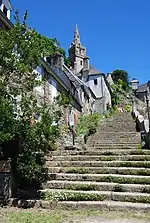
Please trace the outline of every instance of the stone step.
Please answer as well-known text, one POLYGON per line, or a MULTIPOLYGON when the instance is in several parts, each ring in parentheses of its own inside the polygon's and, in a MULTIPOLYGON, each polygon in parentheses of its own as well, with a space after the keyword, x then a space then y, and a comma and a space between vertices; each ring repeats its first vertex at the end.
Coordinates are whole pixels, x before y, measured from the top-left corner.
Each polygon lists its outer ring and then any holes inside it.
POLYGON ((49 210, 59 209, 60 210, 83 210, 87 209, 94 210, 102 210, 104 209, 106 211, 132 211, 135 213, 149 213, 150 211, 150 204, 144 203, 134 203, 128 202, 108 201, 66 201, 54 202, 43 200, 23 200, 12 198, 10 198, 8 204, 10 207, 13 206, 20 208, 37 208, 41 209, 41 208, 49 210))
POLYGON ((136 132, 132 133, 128 132, 122 132, 124 133, 118 132, 98 132, 94 134, 94 137, 92 137, 92 140, 94 140, 97 138, 95 137, 103 138, 101 137, 108 138, 118 138, 125 139, 127 138, 132 139, 136 138, 134 139, 139 139, 140 137, 140 133, 137 134, 136 132))
POLYGON ((89 146, 97 145, 102 144, 108 144, 106 145, 111 144, 118 144, 116 145, 120 144, 124 145, 125 144, 129 145, 131 142, 131 145, 140 144, 141 140, 139 139, 134 139, 136 138, 130 139, 126 138, 126 139, 119 138, 115 138, 111 139, 112 138, 106 138, 106 139, 98 137, 100 138, 96 141, 97 140, 93 141, 88 141, 87 144, 89 146))
POLYGON ((50 161, 111 161, 116 160, 120 161, 118 160, 125 161, 150 161, 150 155, 131 155, 115 156, 106 156, 100 155, 102 156, 96 156, 79 155, 75 156, 57 156, 47 157, 47 160, 50 161))
POLYGON ((119 168, 115 167, 49 167, 48 170, 49 173, 72 173, 83 174, 87 173, 92 174, 92 173, 97 174, 113 174, 128 175, 126 174, 133 175, 137 175, 150 176, 150 169, 146 168, 141 168, 117 167, 119 168))
POLYGON ((87 145, 90 150, 90 148, 93 149, 106 149, 110 148, 117 149, 124 149, 122 148, 127 149, 137 149, 141 147, 142 146, 138 143, 131 144, 130 142, 130 144, 126 143, 121 144, 117 143, 107 143, 109 142, 105 143, 100 143, 94 144, 87 142, 87 145))
POLYGON ((125 202, 144 203, 150 204, 150 194, 146 193, 142 193, 134 192, 136 193, 128 192, 122 192, 104 191, 80 191, 60 189, 45 189, 43 192, 43 196, 46 200, 53 201, 96 201, 101 201, 108 200, 125 202))
POLYGON ((138 143, 136 142, 129 143, 127 142, 120 142, 122 143, 115 141, 117 142, 114 142, 108 139, 108 140, 99 141, 99 140, 92 142, 93 141, 88 141, 87 146, 93 147, 94 146, 98 146, 96 147, 100 146, 98 147, 102 146, 106 146, 111 147, 109 146, 113 147, 112 146, 116 147, 114 146, 121 147, 126 146, 126 147, 130 146, 128 147, 132 146, 136 146, 134 147, 139 146, 139 141, 138 143))
POLYGON ((150 155, 150 150, 142 149, 118 149, 108 148, 106 149, 95 149, 79 150, 57 150, 49 153, 49 155, 47 155, 47 157, 52 156, 62 156, 75 155, 73 156, 79 155, 96 156, 103 155, 107 156, 111 155, 150 155))
POLYGON ((128 175, 110 174, 79 174, 61 173, 52 173, 54 174, 49 174, 49 180, 61 180, 66 181, 64 180, 71 181, 88 181, 105 182, 111 182, 123 184, 150 184, 150 176, 132 175, 128 175))
POLYGON ((102 139, 102 138, 107 139, 107 138, 110 139, 115 139, 113 138, 120 139, 129 139, 129 140, 133 139, 137 140, 135 139, 139 140, 141 136, 140 136, 139 132, 138 134, 134 132, 135 133, 130 133, 126 132, 122 133, 118 132, 112 132, 114 133, 110 132, 98 132, 94 134, 95 135, 91 137, 92 141, 102 139))
POLYGON ((108 130, 110 132, 114 132, 112 131, 117 132, 135 132, 136 130, 135 125, 131 123, 125 123, 127 124, 119 123, 108 123, 104 125, 100 125, 102 126, 97 130, 100 132, 106 132, 108 130))
POLYGON ((128 137, 128 135, 133 136, 139 136, 140 134, 140 133, 133 131, 135 132, 125 132, 121 131, 119 132, 115 132, 115 134, 112 130, 112 132, 100 132, 93 134, 95 135, 99 134, 97 135, 108 135, 106 134, 112 135, 125 136, 127 135, 128 137))
POLYGON ((121 184, 110 182, 100 182, 82 181, 67 181, 51 180, 53 181, 48 181, 47 184, 45 184, 44 188, 47 189, 60 189, 73 190, 94 191, 105 191, 124 192, 129 192, 136 193, 134 192, 146 193, 150 193, 150 185, 136 184, 121 184))
POLYGON ((115 137, 113 138, 105 137, 107 138, 98 137, 97 142, 95 141, 97 140, 93 141, 88 141, 87 145, 88 143, 88 145, 95 144, 93 145, 98 144, 109 144, 107 143, 113 144, 111 143, 116 144, 127 144, 131 143, 132 145, 135 144, 140 144, 141 140, 142 139, 136 138, 131 138, 133 139, 125 138, 124 139, 115 137))
POLYGON ((129 128, 128 126, 123 128, 121 125, 119 128, 115 127, 111 126, 113 127, 106 127, 96 131, 100 132, 104 132, 108 131, 109 132, 113 131, 117 133, 118 132, 122 131, 127 132, 129 132, 129 130, 132 131, 136 131, 136 129, 134 128, 129 128))
POLYGON ((47 167, 79 167, 137 167, 150 168, 150 161, 120 161, 116 160, 118 161, 47 161, 46 164, 47 167))

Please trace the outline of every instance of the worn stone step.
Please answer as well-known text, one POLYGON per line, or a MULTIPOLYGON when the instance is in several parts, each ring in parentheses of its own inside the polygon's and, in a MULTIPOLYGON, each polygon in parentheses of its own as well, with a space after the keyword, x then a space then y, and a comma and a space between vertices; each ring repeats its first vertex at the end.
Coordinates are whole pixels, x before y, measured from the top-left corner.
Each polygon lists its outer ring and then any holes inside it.
POLYGON ((94 210, 94 209, 98 210, 113 211, 132 211, 139 214, 141 212, 145 213, 149 213, 150 211, 150 204, 144 203, 134 203, 128 202, 108 201, 65 201, 55 202, 57 201, 51 202, 53 201, 37 200, 23 200, 12 198, 8 201, 9 206, 13 206, 21 208, 37 208, 41 209, 41 208, 49 210, 59 209, 60 210, 74 210, 89 209, 94 210))
POLYGON ((131 142, 131 145, 138 144, 140 144, 141 140, 142 139, 137 138, 139 139, 135 138, 130 139, 126 138, 125 139, 114 137, 115 138, 110 138, 108 137, 104 138, 104 137, 102 138, 98 137, 100 138, 96 141, 88 141, 87 145, 94 145, 99 144, 97 145, 102 144, 125 144, 129 145, 131 142))
POLYGON ((136 193, 134 192, 146 193, 150 193, 150 185, 136 184, 121 184, 110 182, 100 182, 82 181, 67 181, 53 180, 47 182, 44 187, 46 189, 63 189, 72 190, 76 190, 91 191, 89 190, 98 191, 105 191, 124 192, 131 192, 136 193))
POLYGON ((126 125, 122 125, 122 123, 120 124, 116 124, 115 126, 114 122, 112 125, 111 123, 108 125, 109 124, 101 126, 99 130, 101 132, 108 132, 106 131, 110 132, 114 131, 115 132, 131 132, 136 131, 135 125, 133 125, 130 123, 126 123, 126 125))
POLYGON ((120 161, 116 160, 118 161, 47 161, 46 164, 47 167, 79 167, 137 167, 150 168, 150 161, 120 161))
POLYGON ((128 175, 126 174, 133 175, 137 175, 150 176, 150 169, 146 168, 140 168, 122 167, 89 167, 49 167, 48 170, 49 173, 74 173, 83 174, 87 173, 104 174, 113 174, 128 175))
POLYGON ((91 141, 86 144, 89 146, 93 146, 91 147, 96 146, 104 146, 102 145, 110 147, 111 146, 118 146, 116 147, 121 146, 119 147, 124 146, 128 146, 126 147, 131 146, 139 146, 139 142, 131 142, 133 143, 125 142, 116 142, 118 141, 112 142, 111 140, 109 141, 110 140, 101 141, 97 140, 97 142, 95 141, 93 142, 91 141))
POLYGON ((124 132, 122 131, 113 133, 115 132, 111 131, 113 132, 109 132, 105 131, 107 132, 98 132, 93 135, 104 135, 104 136, 108 134, 109 136, 112 135, 118 135, 119 137, 122 136, 129 136, 127 135, 134 136, 139 136, 140 134, 140 133, 133 131, 135 132, 124 132))
POLYGON ((60 189, 54 189, 56 190, 50 189, 45 189, 47 190, 43 191, 43 196, 46 200, 57 201, 99 201, 109 200, 125 202, 144 203, 150 203, 150 194, 146 193, 142 193, 134 192, 136 193, 128 192, 122 192, 104 191, 80 191, 60 189))
POLYGON ((134 143, 132 142, 139 143, 141 141, 141 137, 138 133, 138 135, 122 134, 119 133, 121 132, 117 132, 113 134, 112 134, 108 132, 109 133, 98 133, 92 136, 89 141, 92 143, 99 142, 103 142, 107 140, 111 142, 112 141, 116 141, 116 139, 118 143, 121 142, 119 143, 125 142, 129 142, 134 143))
POLYGON ((126 143, 122 144, 112 143, 105 143, 101 144, 103 143, 93 144, 88 142, 87 144, 88 148, 95 149, 106 149, 110 148, 117 149, 138 149, 142 146, 138 143, 138 144, 135 143, 133 144, 129 143, 131 144, 126 143))
POLYGON ((133 155, 150 155, 150 150, 142 149, 118 149, 120 150, 116 149, 109 148, 105 149, 98 149, 100 150, 95 149, 79 150, 80 151, 76 150, 59 150, 51 152, 50 152, 48 156, 65 156, 72 155, 77 156, 75 155, 80 155, 95 156, 104 155, 106 155, 104 156, 109 155, 107 156, 112 155, 110 156, 115 155, 128 155, 126 154, 133 155))
POLYGON ((120 161, 118 160, 125 161, 150 161, 150 155, 128 155, 124 156, 126 155, 120 156, 106 156, 100 155, 102 156, 96 156, 79 155, 75 156, 57 156, 47 157, 47 160, 54 161, 111 161, 116 160, 120 161))
POLYGON ((110 174, 79 174, 61 173, 52 173, 54 174, 49 174, 49 180, 62 180, 79 181, 89 181, 106 182, 111 182, 120 183, 125 184, 123 183, 130 184, 150 184, 150 176, 132 175, 128 175, 110 174))
POLYGON ((109 139, 110 141, 110 139, 114 140, 115 139, 121 141, 119 140, 125 141, 123 140, 128 140, 132 142, 133 139, 135 141, 136 140, 140 141, 141 137, 140 139, 140 135, 133 135, 135 136, 131 135, 132 136, 128 135, 120 135, 118 134, 119 132, 116 134, 114 133, 113 135, 108 132, 107 134, 103 133, 103 134, 98 133, 96 136, 96 134, 92 137, 90 138, 92 138, 92 142, 95 141, 100 140, 98 141, 102 140, 106 140, 109 139))

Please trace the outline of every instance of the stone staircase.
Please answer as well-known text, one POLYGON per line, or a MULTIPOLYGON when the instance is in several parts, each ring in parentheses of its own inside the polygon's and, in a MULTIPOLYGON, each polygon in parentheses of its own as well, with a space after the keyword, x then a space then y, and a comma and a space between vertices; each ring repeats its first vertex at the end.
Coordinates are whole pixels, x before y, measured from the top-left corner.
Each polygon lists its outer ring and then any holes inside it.
POLYGON ((139 209, 150 210, 150 150, 140 148, 140 134, 135 132, 135 125, 130 114, 128 113, 119 113, 101 125, 97 132, 88 139, 86 150, 65 150, 52 152, 47 158, 47 166, 49 170, 49 180, 44 187, 45 199, 48 200, 57 201, 55 204, 70 208, 80 208, 84 207, 93 208, 93 207, 100 208, 105 207, 121 209, 139 209))
POLYGON ((45 201, 40 203, 40 207, 49 208, 56 208, 56 207, 68 209, 95 208, 99 209, 103 208, 111 210, 125 210, 130 209, 147 212, 150 211, 150 150, 140 148, 140 134, 135 132, 135 125, 130 114, 128 113, 120 113, 113 116, 112 118, 101 124, 97 132, 88 139, 87 145, 87 149, 60 150, 52 152, 47 157, 47 165, 49 172, 49 179, 42 190, 45 201))

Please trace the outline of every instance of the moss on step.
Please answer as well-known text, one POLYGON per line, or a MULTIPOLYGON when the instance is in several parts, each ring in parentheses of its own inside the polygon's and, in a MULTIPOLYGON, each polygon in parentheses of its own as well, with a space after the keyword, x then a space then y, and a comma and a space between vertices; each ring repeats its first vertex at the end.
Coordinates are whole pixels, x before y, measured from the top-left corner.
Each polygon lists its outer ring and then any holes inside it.
POLYGON ((150 169, 144 169, 140 170, 139 168, 135 169, 127 169, 129 168, 124 169, 120 169, 118 168, 115 169, 111 168, 113 169, 108 168, 108 169, 103 168, 99 169, 93 168, 93 169, 89 167, 90 168, 86 167, 88 168, 81 167, 77 168, 78 167, 72 167, 70 168, 60 168, 58 172, 61 173, 69 173, 86 174, 90 173, 99 174, 113 174, 130 175, 135 175, 146 176, 150 176, 150 169))
POLYGON ((85 191, 96 190, 96 188, 97 190, 96 185, 92 184, 74 184, 70 185, 67 185, 66 184, 65 189, 70 190, 80 190, 85 191))
POLYGON ((58 191, 54 190, 56 191, 48 191, 43 193, 43 198, 44 200, 53 201, 100 201, 109 200, 126 202, 139 203, 150 203, 150 196, 140 195, 142 194, 137 194, 133 195, 133 193, 129 194, 120 193, 116 192, 102 194, 98 193, 94 193, 70 191, 58 191))
POLYGON ((139 196, 129 197, 128 196, 124 198, 123 197, 123 201, 121 198, 121 201, 127 202, 138 203, 148 203, 149 205, 150 201, 150 197, 139 196))
POLYGON ((142 191, 142 193, 150 193, 150 188, 144 187, 142 191))
MULTIPOLYGON (((137 167, 150 168, 150 162, 138 162, 134 161, 132 162, 122 162, 117 165, 117 166, 124 167, 137 167)), ((112 166, 115 166, 115 162, 114 165, 112 166)))
POLYGON ((107 161, 48 161, 47 166, 60 167, 135 167, 150 168, 150 162, 148 161, 109 161, 111 162, 107 161))
POLYGON ((75 173, 80 174, 89 173, 88 168, 80 167, 78 168, 68 168, 65 170, 66 169, 61 169, 60 172, 63 171, 61 172, 70 173, 75 173))
POLYGON ((119 184, 118 184, 114 186, 112 191, 117 192, 125 192, 125 189, 119 184))
POLYGON ((105 177, 101 177, 98 181, 97 179, 97 182, 103 182, 101 181, 106 182, 112 182, 122 184, 150 184, 150 178, 142 178, 126 177, 110 176, 103 176, 105 177))
POLYGON ((106 199, 106 195, 96 194, 97 193, 93 194, 78 192, 73 192, 69 191, 71 192, 59 191, 61 192, 57 191, 52 191, 50 192, 44 192, 42 197, 43 197, 44 200, 55 201, 102 201, 106 199))
POLYGON ((131 150, 130 155, 150 155, 150 151, 145 150, 147 151, 145 151, 143 148, 143 150, 141 149, 137 149, 132 151, 131 150))

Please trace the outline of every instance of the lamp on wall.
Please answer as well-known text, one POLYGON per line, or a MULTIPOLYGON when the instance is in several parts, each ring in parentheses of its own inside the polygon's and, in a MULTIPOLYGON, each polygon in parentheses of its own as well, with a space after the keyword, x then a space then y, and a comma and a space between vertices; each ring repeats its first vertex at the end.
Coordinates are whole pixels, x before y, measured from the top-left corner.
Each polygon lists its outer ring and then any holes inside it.
POLYGON ((131 87, 133 91, 136 91, 138 89, 139 81, 137 79, 133 78, 130 82, 131 87))

